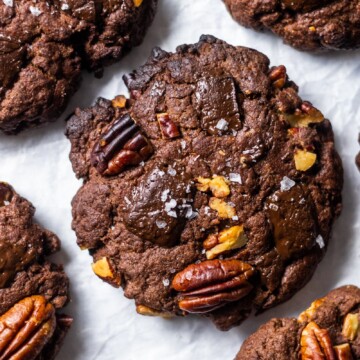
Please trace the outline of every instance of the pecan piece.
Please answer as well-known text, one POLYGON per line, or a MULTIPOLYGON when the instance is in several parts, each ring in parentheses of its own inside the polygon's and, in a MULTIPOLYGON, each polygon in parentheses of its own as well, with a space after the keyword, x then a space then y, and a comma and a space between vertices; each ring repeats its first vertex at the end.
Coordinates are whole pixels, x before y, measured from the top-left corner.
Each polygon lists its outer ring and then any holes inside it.
POLYGON ((285 117, 288 123, 293 127, 308 127, 309 124, 318 123, 322 122, 324 119, 324 115, 316 108, 309 102, 305 101, 301 105, 300 109, 296 109, 294 114, 285 114, 285 117))
POLYGON ((127 114, 117 119, 94 147, 91 156, 91 163, 101 175, 116 175, 120 173, 128 166, 133 165, 137 165, 152 155, 153 149, 149 141, 140 131, 139 127, 128 114, 127 114))
POLYGON ((35 359, 52 336, 54 332, 56 325, 55 309, 51 304, 47 302, 44 296, 31 296, 20 301, 4 314, 0 318, 0 360, 20 360, 24 359, 31 360, 35 359))
POLYGON ((358 314, 354 314, 348 313, 350 314, 347 314, 344 320, 342 331, 343 336, 349 340, 352 341, 357 337, 359 330, 359 316, 358 314))
POLYGON ((196 189, 202 192, 206 192, 210 190, 216 198, 222 198, 227 197, 230 193, 230 187, 229 187, 227 179, 222 176, 214 176, 211 178, 207 178, 199 177, 196 179, 197 183, 196 187, 198 188, 196 189))
POLYGON ((350 346, 348 343, 346 343, 334 347, 334 350, 336 354, 337 358, 337 360, 353 360, 353 357, 350 346))
POLYGON ((211 260, 196 264, 190 265, 175 276, 172 282, 172 287, 180 293, 178 305, 181 310, 191 313, 205 313, 210 312, 225 305, 229 302, 240 300, 249 294, 253 287, 248 280, 254 275, 255 271, 253 267, 246 263, 238 260, 230 259, 232 260, 211 260))
POLYGON ((321 329, 315 322, 311 322, 303 329, 300 342, 301 346, 301 360, 337 360, 336 356, 329 333, 326 329, 321 329))
POLYGON ((212 234, 204 241, 203 246, 206 251, 206 256, 208 260, 210 260, 227 251, 241 248, 246 244, 248 240, 245 233, 242 225, 238 225, 223 230, 218 234, 212 234))
POLYGON ((159 317, 166 318, 171 318, 172 316, 170 313, 162 312, 152 308, 151 308, 141 304, 136 306, 136 310, 138 314, 145 316, 159 317))
POLYGON ((120 277, 116 275, 110 262, 106 257, 102 257, 102 258, 98 260, 94 263, 92 264, 92 268, 95 274, 99 277, 105 281, 106 281, 117 287, 121 286, 121 277, 120 277))
POLYGON ((158 121, 162 136, 165 139, 170 139, 179 137, 181 135, 178 127, 174 121, 170 119, 170 117, 168 113, 161 113, 156 115, 158 121))
POLYGON ((8 184, 4 182, 0 182, 0 207, 4 206, 11 202, 13 196, 13 192, 12 188, 8 184))
POLYGON ((279 65, 281 66, 273 67, 271 70, 269 74, 269 77, 272 82, 274 86, 274 87, 279 89, 283 88, 287 80, 286 69, 284 65, 279 65))

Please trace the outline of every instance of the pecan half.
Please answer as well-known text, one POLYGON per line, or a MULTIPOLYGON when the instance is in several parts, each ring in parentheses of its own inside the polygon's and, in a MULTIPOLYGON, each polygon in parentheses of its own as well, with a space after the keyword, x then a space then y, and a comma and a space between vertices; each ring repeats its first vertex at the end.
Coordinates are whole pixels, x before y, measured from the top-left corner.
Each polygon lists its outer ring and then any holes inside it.
POLYGON ((254 275, 255 271, 253 267, 246 263, 238 260, 230 259, 232 260, 211 260, 189 266, 175 276, 172 282, 172 287, 177 291, 181 292, 179 299, 178 305, 181 310, 191 313, 207 313, 225 305, 229 302, 240 300, 249 294, 254 286, 248 280, 254 275))
POLYGON ((116 175, 120 173, 128 166, 133 165, 137 165, 148 158, 153 153, 153 149, 147 138, 141 133, 139 128, 128 113, 117 119, 94 147, 91 156, 91 163, 101 175, 116 175))
POLYGON ((326 329, 321 329, 315 322, 311 322, 303 329, 300 342, 301 346, 301 360, 337 360, 336 356, 329 333, 326 329))
POLYGON ((176 138, 180 136, 181 135, 178 127, 175 122, 171 119, 168 113, 161 113, 156 115, 159 125, 161 132, 163 138, 168 139, 176 138))
POLYGON ((13 307, 0 317, 0 360, 23 360, 21 359, 31 360, 35 359, 52 336, 56 327, 55 308, 42 296, 33 296, 24 299, 17 303, 13 307))

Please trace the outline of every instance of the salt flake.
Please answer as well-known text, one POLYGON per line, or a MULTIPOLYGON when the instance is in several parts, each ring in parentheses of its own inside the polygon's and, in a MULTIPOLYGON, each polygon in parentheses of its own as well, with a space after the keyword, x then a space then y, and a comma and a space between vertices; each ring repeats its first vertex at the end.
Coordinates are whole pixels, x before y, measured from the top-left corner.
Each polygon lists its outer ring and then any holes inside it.
POLYGON ((319 249, 323 249, 325 247, 325 243, 323 237, 319 234, 316 239, 317 240, 315 240, 318 245, 321 248, 319 249))
POLYGON ((165 287, 167 287, 171 284, 170 283, 169 279, 163 279, 162 282, 165 287))
POLYGON ((240 174, 236 173, 230 173, 229 176, 230 181, 233 182, 237 183, 242 184, 242 180, 240 174))
POLYGON ((280 190, 283 191, 281 192, 290 190, 294 185, 295 187, 296 182, 289 178, 285 176, 284 176, 281 182, 280 183, 280 190))
POLYGON ((226 130, 228 129, 228 125, 229 125, 227 121, 223 119, 220 119, 216 125, 215 128, 219 129, 220 130, 226 130))
POLYGON ((131 201, 125 196, 124 198, 125 202, 129 205, 131 205, 131 201))
POLYGON ((32 15, 36 16, 40 16, 38 15, 42 14, 42 11, 36 7, 32 6, 30 6, 29 9, 32 15))
POLYGON ((14 3, 13 4, 13 0, 3 0, 3 2, 6 6, 11 7, 13 7, 14 3))
POLYGON ((167 171, 168 174, 172 176, 175 176, 177 172, 176 171, 175 169, 170 166, 169 167, 167 171))
POLYGON ((170 191, 171 190, 168 189, 164 190, 161 194, 161 200, 162 202, 166 202, 168 195, 170 191))
POLYGON ((165 221, 160 220, 156 220, 156 224, 159 229, 163 229, 164 228, 168 225, 167 224, 165 221))
POLYGON ((61 10, 68 10, 69 9, 69 5, 65 3, 64 2, 61 6, 61 10))

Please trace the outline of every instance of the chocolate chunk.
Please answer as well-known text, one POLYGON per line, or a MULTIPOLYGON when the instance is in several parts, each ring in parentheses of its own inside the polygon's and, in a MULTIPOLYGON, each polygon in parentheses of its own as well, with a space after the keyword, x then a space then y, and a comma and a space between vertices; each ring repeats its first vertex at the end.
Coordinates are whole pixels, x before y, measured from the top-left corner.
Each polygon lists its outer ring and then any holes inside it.
POLYGON ((241 125, 235 85, 233 78, 229 77, 208 77, 199 80, 196 85, 196 94, 197 106, 201 119, 201 127, 211 135, 215 134, 220 135, 229 133, 231 134, 232 130, 236 131, 240 130, 241 125))
POLYGON ((273 233, 277 251, 284 260, 300 256, 304 252, 311 250, 316 243, 317 231, 316 223, 314 219, 314 210, 309 199, 300 186, 296 185, 290 189, 275 192, 267 201, 267 209, 271 223, 273 226, 273 233))

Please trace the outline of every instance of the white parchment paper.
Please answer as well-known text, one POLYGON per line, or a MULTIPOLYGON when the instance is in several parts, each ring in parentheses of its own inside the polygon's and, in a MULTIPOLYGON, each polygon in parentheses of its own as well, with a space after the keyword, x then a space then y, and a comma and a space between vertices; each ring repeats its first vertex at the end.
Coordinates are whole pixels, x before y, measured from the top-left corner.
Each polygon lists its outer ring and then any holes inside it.
POLYGON ((273 65, 286 64, 289 76, 299 85, 301 97, 314 103, 332 122, 336 136, 337 148, 343 160, 345 173, 344 210, 334 229, 333 237, 326 256, 310 283, 290 301, 257 317, 251 317, 239 327, 227 332, 219 332, 209 320, 191 317, 168 320, 143 317, 136 314, 133 301, 124 298, 121 290, 114 289, 94 276, 91 270, 91 258, 86 251, 80 251, 75 242, 75 235, 71 229, 71 200, 81 183, 75 179, 68 157, 70 145, 64 135, 64 116, 54 124, 26 132, 15 137, 0 136, 0 177, 14 186, 19 193, 33 202, 37 209, 36 220, 59 235, 62 241, 62 251, 53 259, 63 263, 71 281, 72 302, 65 311, 76 319, 59 356, 58 360, 108 360, 169 359, 180 360, 205 359, 228 360, 233 359, 243 340, 263 323, 273 317, 298 315, 314 298, 321 296, 334 287, 351 283, 360 286, 360 175, 354 163, 354 158, 359 148, 357 138, 360 126, 360 51, 315 55, 302 53, 282 44, 281 40, 270 34, 262 34, 243 28, 232 20, 221 0, 161 0, 155 21, 142 45, 134 50, 118 64, 106 69, 104 77, 99 80, 88 74, 84 75, 82 86, 72 100, 66 111, 67 115, 77 106, 90 106, 99 95, 108 98, 127 91, 121 79, 123 74, 142 64, 153 46, 159 46, 172 52, 178 44, 196 42, 201 34, 212 34, 232 44, 252 47, 268 55, 273 65))

